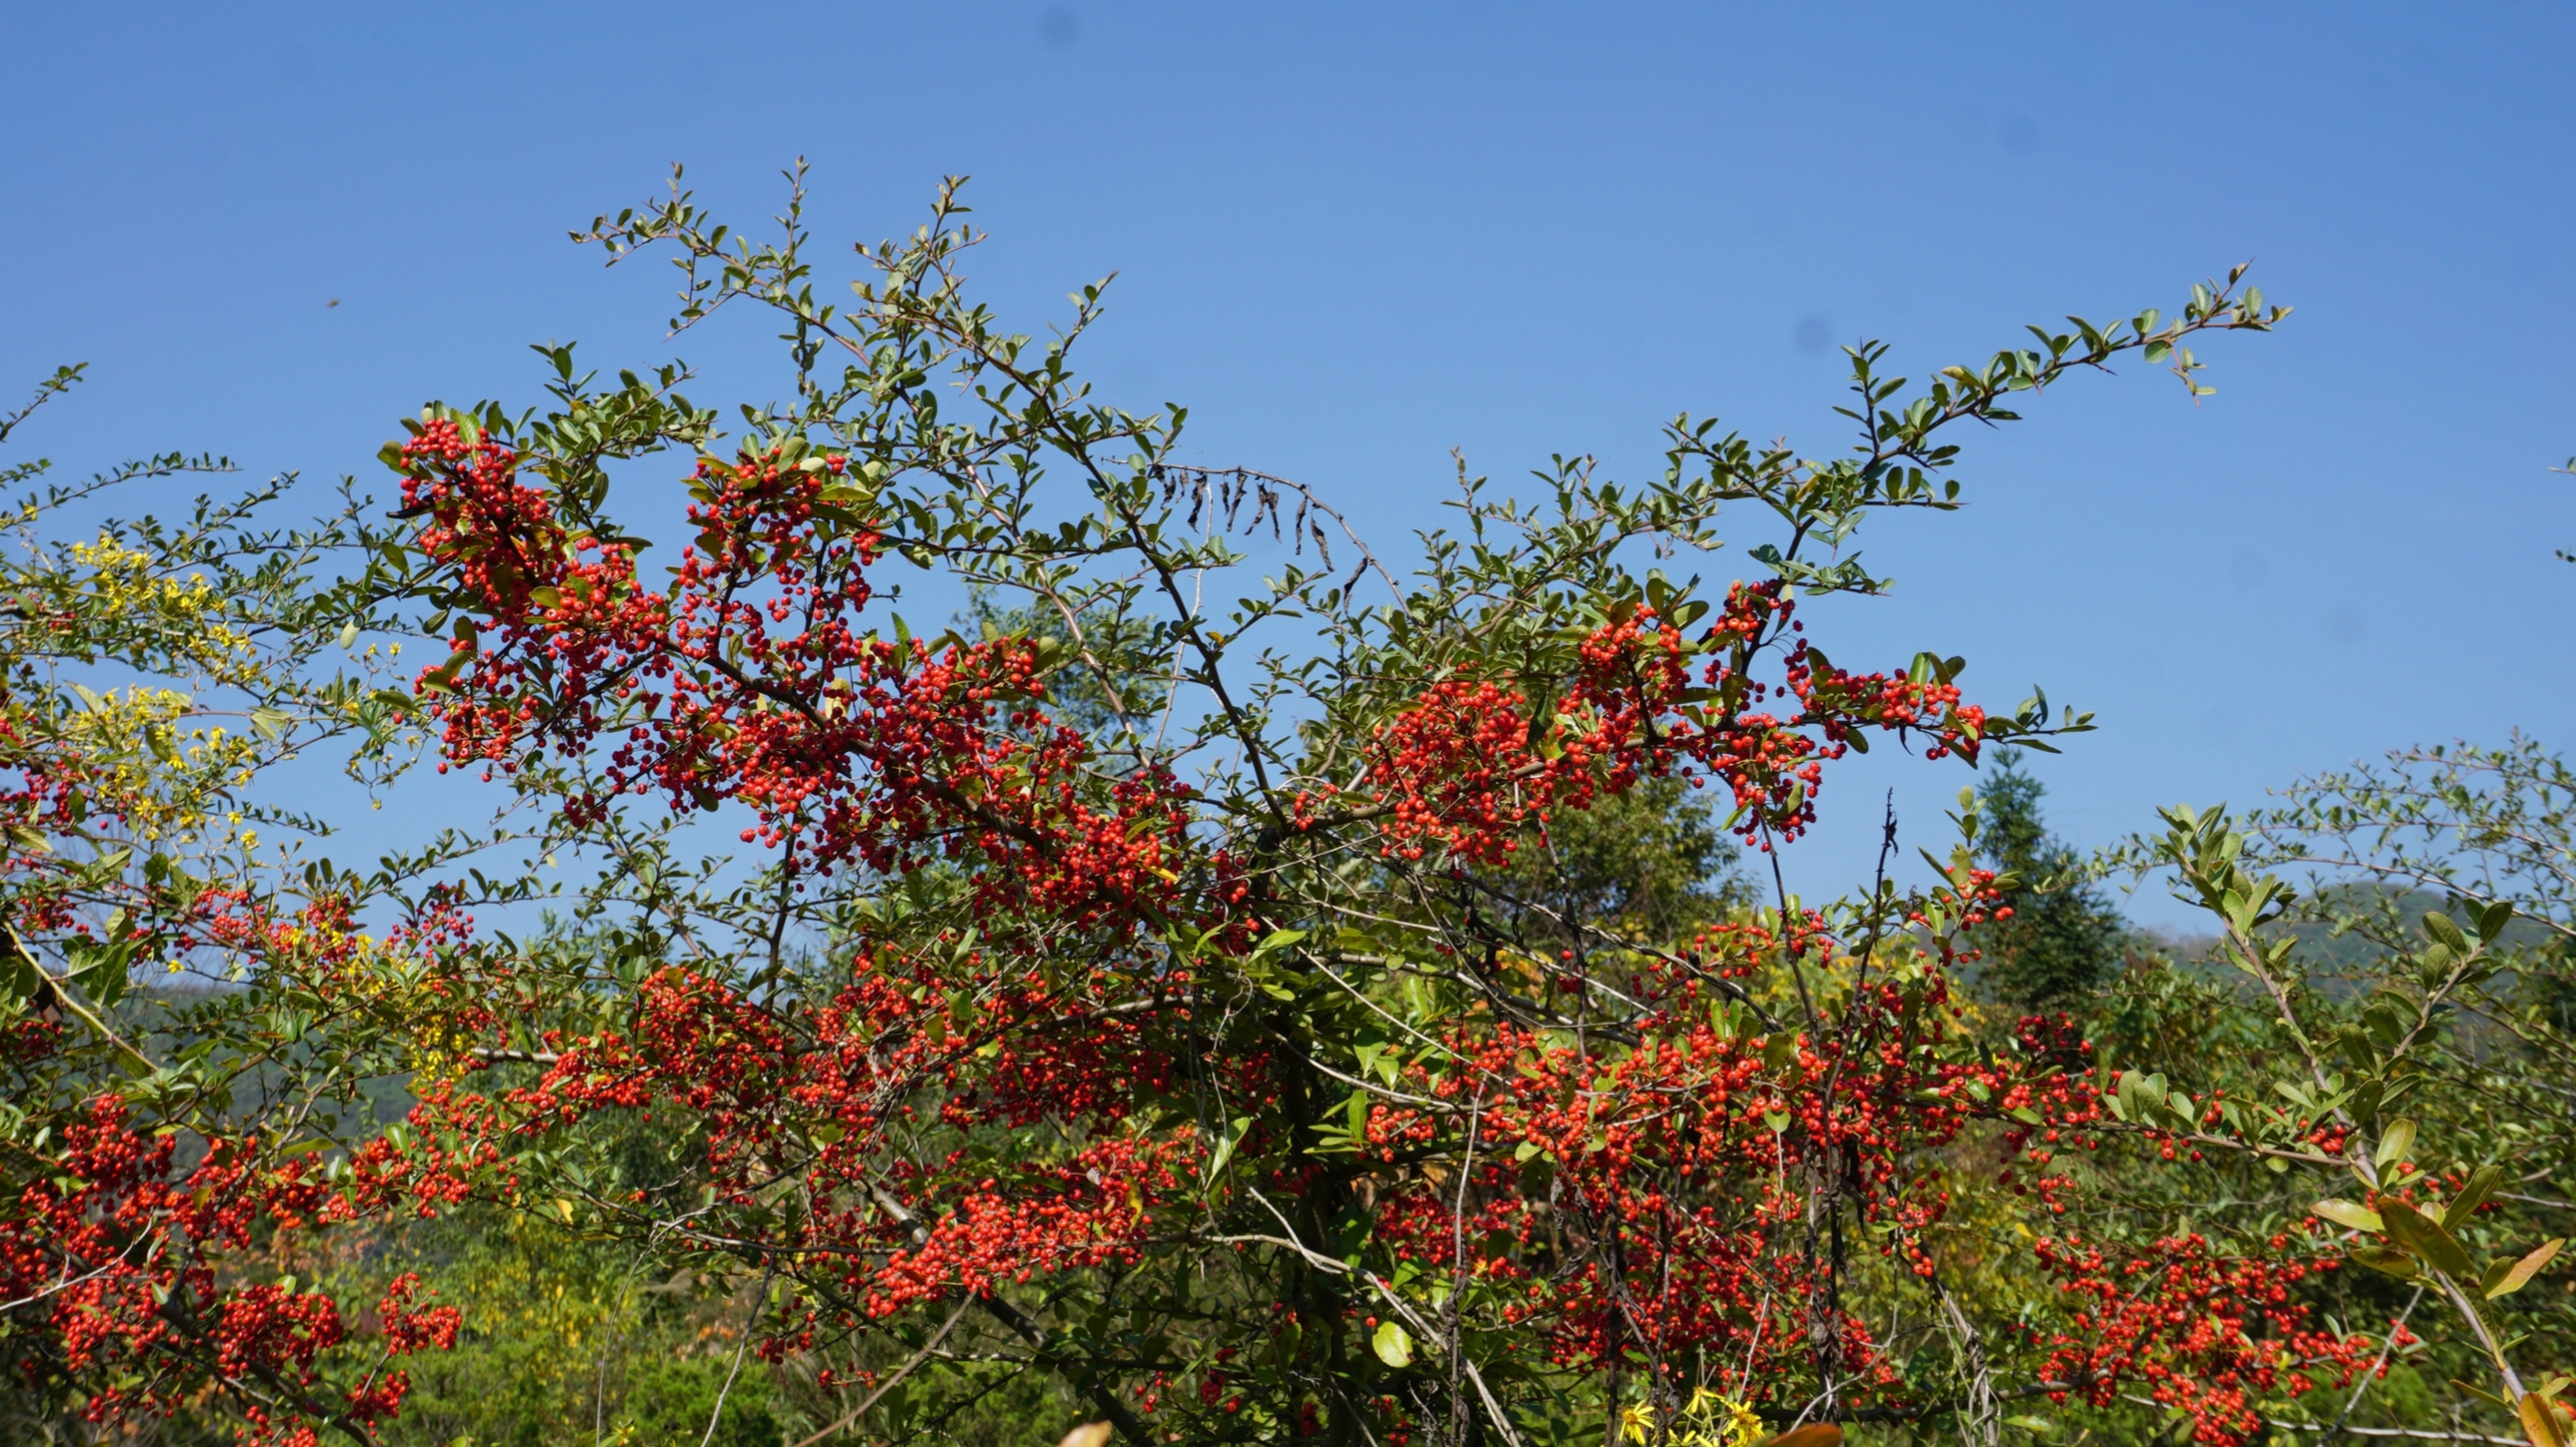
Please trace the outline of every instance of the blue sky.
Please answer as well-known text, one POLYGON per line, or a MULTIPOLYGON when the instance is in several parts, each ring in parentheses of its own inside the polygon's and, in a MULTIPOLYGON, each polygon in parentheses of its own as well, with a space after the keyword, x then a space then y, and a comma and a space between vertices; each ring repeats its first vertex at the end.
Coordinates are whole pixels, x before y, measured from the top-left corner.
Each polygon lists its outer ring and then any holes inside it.
MULTIPOLYGON (((71 470, 170 446, 226 451, 253 470, 370 477, 375 447, 426 397, 535 396, 531 341, 575 337, 600 365, 659 361, 667 285, 650 265, 607 273, 564 232, 653 191, 674 159, 722 211, 766 218, 789 159, 812 158, 816 231, 832 243, 908 230, 943 173, 972 172, 979 221, 997 233, 975 275, 1019 326, 1040 330, 1081 282, 1121 272, 1092 360, 1113 400, 1189 403, 1197 457, 1293 475, 1345 500, 1382 541, 1438 519, 1453 445, 1498 480, 1579 451, 1628 476, 1658 468, 1657 425, 1685 407, 1817 454, 1841 445, 1838 342, 1880 336, 1910 375, 2014 343, 2021 322, 2176 307, 2189 283, 2239 260, 2297 314, 2280 334, 2207 346, 2218 395, 2199 407, 2152 370, 2076 381, 1967 454, 1968 511, 1880 528, 1863 545, 1900 586, 1890 600, 1818 610, 1838 662, 1963 652, 1971 692, 2008 707, 2036 680, 2104 725, 2043 770, 2059 829, 2087 845, 2148 824, 2159 802, 2252 798, 2295 774, 2422 739, 2566 738, 2575 572, 2576 482, 2547 470, 2576 452, 2574 8, 2483 0, 2444 6, 1538 6, 1493 2, 1387 6, 1109 5, 26 7, 0 49, 7 390, 66 360, 89 359, 94 383, 25 436, 71 470)), ((1828 828, 1792 856, 1792 885, 1825 894, 1865 871, 1879 787, 1894 784, 1910 842, 1932 843, 1957 767, 1896 766, 1882 752, 1830 787, 1828 828)), ((774 394, 765 331, 750 324, 688 340, 703 402, 774 394)))

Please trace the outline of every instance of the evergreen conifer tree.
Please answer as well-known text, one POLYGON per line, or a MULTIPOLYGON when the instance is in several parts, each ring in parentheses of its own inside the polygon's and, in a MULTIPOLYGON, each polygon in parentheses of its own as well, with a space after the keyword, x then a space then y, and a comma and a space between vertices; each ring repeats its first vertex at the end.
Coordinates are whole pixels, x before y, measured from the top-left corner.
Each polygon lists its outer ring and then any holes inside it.
POLYGON ((2013 914, 1981 927, 1985 982, 1999 999, 2029 1009, 2054 1010, 2072 1008, 2101 986, 2119 969, 2126 929, 2124 920, 2098 887, 2080 878, 2077 852, 2047 831, 2040 806, 2046 787, 2022 767, 2018 751, 1998 754, 1995 771, 1979 785, 1979 853, 1990 867, 2018 876, 2020 888, 2007 899, 2013 914))

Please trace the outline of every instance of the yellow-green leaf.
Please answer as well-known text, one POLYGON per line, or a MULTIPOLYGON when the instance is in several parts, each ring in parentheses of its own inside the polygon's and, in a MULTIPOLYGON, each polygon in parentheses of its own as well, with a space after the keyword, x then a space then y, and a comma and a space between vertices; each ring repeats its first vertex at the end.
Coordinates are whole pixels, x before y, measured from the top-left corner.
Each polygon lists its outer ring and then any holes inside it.
POLYGON ((2410 1119, 2401 1118, 2389 1123, 2385 1128, 2375 1154, 2375 1162, 2383 1168, 2402 1160, 2411 1149, 2417 1133, 2416 1123, 2410 1119))
POLYGON ((1798 1040, 1796 1034, 1789 1032, 1781 1032, 1772 1036, 1765 1044, 1763 1050, 1766 1067, 1776 1070, 1787 1068, 1796 1064, 1798 1057, 1798 1040))
POLYGON ((2496 1299, 2517 1291, 2541 1270, 2545 1268, 2565 1245, 2565 1237, 2549 1241, 2526 1255, 2512 1265, 2495 1284, 2483 1292, 2488 1299, 2496 1299))
POLYGON ((2527 1393, 2518 1401, 2518 1414, 2532 1447, 2566 1447, 2566 1440, 2560 1428, 2556 1412, 2548 1400, 2535 1393, 2527 1393))

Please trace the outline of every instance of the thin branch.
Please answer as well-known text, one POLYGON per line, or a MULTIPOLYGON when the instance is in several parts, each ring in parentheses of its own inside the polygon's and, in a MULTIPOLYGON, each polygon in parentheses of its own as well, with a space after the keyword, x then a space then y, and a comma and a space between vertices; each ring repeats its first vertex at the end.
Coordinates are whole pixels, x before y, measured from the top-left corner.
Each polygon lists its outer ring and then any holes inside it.
POLYGON ((709 1447, 720 1423, 722 1409, 738 1376, 751 1339, 758 1322, 760 1307, 767 1297, 777 1271, 773 1264, 754 1295, 744 1323, 742 1336, 730 1371, 718 1395, 700 1447, 709 1447))
POLYGON ((811 1447, 856 1422, 892 1389, 932 1356, 975 1301, 972 1294, 962 1298, 954 1310, 919 1350, 876 1387, 866 1398, 836 1421, 800 1440, 793 1447, 811 1447))

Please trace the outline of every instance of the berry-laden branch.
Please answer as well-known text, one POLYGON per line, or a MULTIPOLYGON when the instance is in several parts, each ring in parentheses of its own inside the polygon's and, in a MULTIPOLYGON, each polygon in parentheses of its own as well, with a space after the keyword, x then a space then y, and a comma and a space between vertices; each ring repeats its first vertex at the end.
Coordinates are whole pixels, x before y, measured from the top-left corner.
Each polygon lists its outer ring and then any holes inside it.
MULTIPOLYGON (((541 1208, 577 1229, 773 1280, 754 1347, 768 1361, 828 1353, 966 1299, 1133 1440, 1515 1441, 1611 1422, 1670 1433, 1717 1394, 1751 1422, 1892 1421, 2040 1393, 2111 1405, 2133 1384, 2192 1413, 2210 1443, 2245 1441, 2268 1404, 2352 1375, 2381 1344, 2317 1319, 2324 1244, 2297 1233, 2247 1250, 2188 1234, 2102 1244, 2064 1222, 2088 1190, 2083 1156, 2132 1139, 2084 1030, 2061 1016, 1981 1029, 1957 984, 2010 884, 1960 854, 1916 891, 1885 878, 1856 906, 1722 904, 1683 921, 1617 926, 1534 903, 1572 947, 1536 952, 1487 917, 1571 822, 1707 785, 1753 847, 1790 848, 1815 824, 1826 773, 1875 741, 1959 761, 2090 726, 2038 699, 2006 714, 1969 701, 1955 656, 1870 672, 1837 666, 1808 634, 1800 593, 1879 590, 1844 550, 1869 509, 1951 503, 1942 428, 2125 352, 2278 320, 2233 284, 2195 297, 2182 322, 2078 332, 1939 381, 1916 403, 1859 356, 1864 449, 1823 465, 1682 431, 1672 475, 1637 490, 1561 461, 1552 508, 1496 500, 1467 482, 1460 534, 1430 533, 1410 581, 1355 547, 1385 595, 1303 567, 1300 539, 1276 558, 1174 453, 1183 414, 1134 415, 1096 401, 1071 360, 1102 291, 1048 344, 1004 332, 965 292, 955 191, 911 242, 876 248, 850 308, 817 301, 798 215, 766 246, 713 227, 684 194, 593 228, 613 249, 678 248, 691 326, 738 300, 787 315, 798 397, 719 451, 704 415, 631 377, 613 406, 560 377, 553 413, 431 407, 385 455, 402 480, 403 562, 451 645, 414 687, 441 757, 540 807, 549 848, 611 861, 546 949, 451 938, 436 950, 441 977, 494 1008, 400 1131, 352 1154, 341 1209, 541 1208), (1994 1200, 2038 1243, 2020 1269, 2049 1283, 2009 1314, 1938 1291, 1945 1324, 1918 1319, 1925 1281, 1960 1280, 1958 1211, 1994 1200), (600 461, 692 447, 678 559, 650 585, 600 461), (1741 500, 1777 515, 1753 578, 1709 589, 1631 568, 1642 550, 1714 550, 1710 520, 1741 500), (1002 592, 981 638, 918 638, 886 609, 896 560, 1002 592), (1974 1382, 1920 1380, 1911 1336, 1965 1331, 1974 1382), (655 1174, 621 1167, 605 1144, 635 1131, 672 1143, 655 1174), (1128 699, 1169 693, 1177 736, 1146 740, 1128 699), (1271 570, 1229 604, 1202 595, 1251 565, 1271 570)), ((1272 488, 1239 469, 1213 487, 1272 488)))

